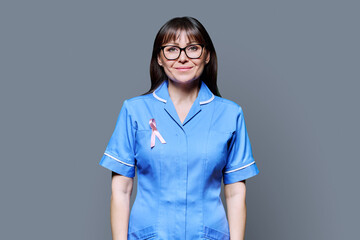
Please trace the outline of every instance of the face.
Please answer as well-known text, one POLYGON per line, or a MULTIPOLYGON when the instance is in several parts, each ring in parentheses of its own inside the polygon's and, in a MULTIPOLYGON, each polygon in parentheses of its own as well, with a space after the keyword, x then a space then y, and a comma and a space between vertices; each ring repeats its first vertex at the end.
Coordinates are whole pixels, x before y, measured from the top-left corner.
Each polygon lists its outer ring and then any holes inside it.
MULTIPOLYGON (((173 60, 169 60, 165 58, 162 50, 158 56, 158 64, 163 67, 165 72, 169 79, 179 83, 190 83, 200 77, 206 64, 210 61, 210 55, 204 47, 201 57, 197 59, 192 59, 187 57, 183 50, 180 55, 177 59, 173 60)), ((187 36, 185 31, 181 31, 178 39, 174 42, 169 42, 162 45, 174 45, 183 48, 189 45, 197 42, 190 42, 187 36)))

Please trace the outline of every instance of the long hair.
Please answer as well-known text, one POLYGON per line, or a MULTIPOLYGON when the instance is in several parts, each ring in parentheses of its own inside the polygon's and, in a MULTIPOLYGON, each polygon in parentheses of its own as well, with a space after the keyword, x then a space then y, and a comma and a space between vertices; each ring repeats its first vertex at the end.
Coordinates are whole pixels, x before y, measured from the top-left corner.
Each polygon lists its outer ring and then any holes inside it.
POLYGON ((167 79, 167 75, 165 73, 163 69, 158 63, 157 58, 161 51, 160 47, 164 44, 172 40, 175 41, 177 38, 177 32, 184 30, 189 40, 194 40, 199 43, 204 44, 206 49, 210 54, 210 60, 205 66, 200 78, 208 87, 214 95, 221 97, 217 85, 217 59, 216 52, 211 39, 208 33, 202 24, 196 19, 192 17, 184 16, 186 17, 176 17, 166 22, 160 29, 155 38, 153 48, 151 60, 150 65, 150 69, 151 85, 150 90, 142 95, 145 95, 153 92, 163 81, 167 79))

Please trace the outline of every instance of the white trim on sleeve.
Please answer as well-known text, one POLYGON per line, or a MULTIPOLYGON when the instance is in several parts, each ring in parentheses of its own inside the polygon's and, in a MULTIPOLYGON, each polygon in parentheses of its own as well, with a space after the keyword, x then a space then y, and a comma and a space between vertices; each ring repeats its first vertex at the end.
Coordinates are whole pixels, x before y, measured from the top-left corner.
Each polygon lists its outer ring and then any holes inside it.
POLYGON ((124 162, 112 156, 107 153, 104 153, 105 155, 121 163, 129 166, 134 167, 134 165, 127 163, 124 162))
POLYGON ((246 165, 236 169, 224 172, 224 173, 228 173, 240 170, 249 166, 255 163, 255 161, 252 162, 246 165))

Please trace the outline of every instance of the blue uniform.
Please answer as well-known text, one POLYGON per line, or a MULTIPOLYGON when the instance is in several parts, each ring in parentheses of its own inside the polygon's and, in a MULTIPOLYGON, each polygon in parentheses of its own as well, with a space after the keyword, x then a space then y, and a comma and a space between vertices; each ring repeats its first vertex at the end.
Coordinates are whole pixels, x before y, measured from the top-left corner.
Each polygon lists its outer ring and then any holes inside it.
POLYGON ((139 239, 186 240, 202 239, 225 240, 230 239, 228 222, 220 196, 222 178, 225 185, 249 178, 259 173, 253 157, 250 143, 245 124, 242 108, 234 102, 214 95, 202 80, 197 98, 182 124, 169 95, 167 79, 152 93, 125 100, 118 117, 114 131, 99 164, 104 167, 128 177, 134 177, 136 165, 138 180, 137 195, 130 214, 128 233, 128 240, 139 239), (151 137, 155 132, 149 123, 150 119, 154 119, 156 123, 156 129, 165 142, 160 141, 159 137, 155 135, 155 146, 151 147, 151 137))

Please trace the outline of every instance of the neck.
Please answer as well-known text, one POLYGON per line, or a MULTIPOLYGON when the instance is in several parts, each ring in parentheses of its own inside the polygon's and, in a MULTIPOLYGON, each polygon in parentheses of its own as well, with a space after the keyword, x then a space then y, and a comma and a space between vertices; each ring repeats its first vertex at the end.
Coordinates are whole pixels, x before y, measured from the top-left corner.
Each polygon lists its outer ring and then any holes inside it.
POLYGON ((168 91, 173 103, 191 102, 194 102, 198 95, 199 89, 200 79, 195 80, 187 83, 181 83, 173 81, 169 79, 168 82, 168 91))

